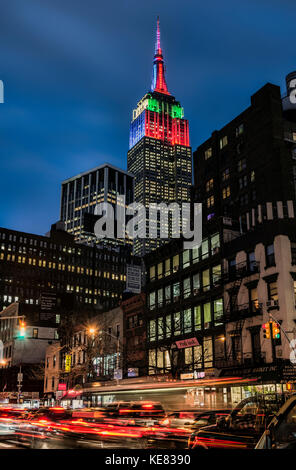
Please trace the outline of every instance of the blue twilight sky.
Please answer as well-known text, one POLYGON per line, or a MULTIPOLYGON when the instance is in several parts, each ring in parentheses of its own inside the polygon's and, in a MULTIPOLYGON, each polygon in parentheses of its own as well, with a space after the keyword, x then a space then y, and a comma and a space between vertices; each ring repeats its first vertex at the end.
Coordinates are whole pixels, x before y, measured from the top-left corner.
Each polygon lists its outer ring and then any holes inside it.
POLYGON ((150 86, 155 37, 156 15, 160 16, 162 40, 169 89, 183 105, 190 124, 190 136, 193 149, 249 105, 250 95, 268 81, 281 85, 284 92, 284 76, 296 67, 295 34, 296 2, 292 0, 213 0, 209 3, 198 0, 2 0, 0 13, 0 75, 5 87, 5 104, 0 104, 1 186, 1 226, 41 234, 45 233, 59 215, 60 184, 62 180, 107 161, 125 169, 130 117, 133 108, 150 86))

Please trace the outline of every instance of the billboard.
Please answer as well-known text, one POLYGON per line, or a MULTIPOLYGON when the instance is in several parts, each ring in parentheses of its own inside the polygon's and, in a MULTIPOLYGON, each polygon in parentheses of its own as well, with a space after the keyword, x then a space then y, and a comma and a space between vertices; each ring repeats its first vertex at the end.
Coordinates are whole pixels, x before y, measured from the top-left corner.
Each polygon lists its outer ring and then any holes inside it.
POLYGON ((126 289, 130 292, 137 294, 141 292, 141 275, 142 269, 141 271, 141 266, 131 265, 127 265, 126 282, 126 289))

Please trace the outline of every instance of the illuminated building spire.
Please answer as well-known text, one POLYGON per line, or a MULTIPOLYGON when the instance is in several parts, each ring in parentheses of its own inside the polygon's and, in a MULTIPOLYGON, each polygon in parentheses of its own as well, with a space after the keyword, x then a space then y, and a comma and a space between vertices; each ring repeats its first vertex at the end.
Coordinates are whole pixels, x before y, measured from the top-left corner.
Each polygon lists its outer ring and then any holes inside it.
POLYGON ((161 46, 160 41, 160 36, 159 17, 157 17, 157 30, 156 39, 155 52, 153 64, 153 73, 152 80, 151 91, 154 91, 165 94, 170 94, 168 91, 166 82, 165 77, 165 72, 164 63, 161 46))

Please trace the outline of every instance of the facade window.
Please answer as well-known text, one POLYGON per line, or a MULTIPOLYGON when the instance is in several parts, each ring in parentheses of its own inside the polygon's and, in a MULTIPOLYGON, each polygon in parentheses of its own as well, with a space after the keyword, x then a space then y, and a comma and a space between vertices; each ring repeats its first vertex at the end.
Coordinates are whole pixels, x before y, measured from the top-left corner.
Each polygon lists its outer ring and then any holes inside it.
POLYGON ((181 334, 181 317, 180 312, 175 312, 173 316, 174 318, 174 335, 177 336, 181 334))
POLYGON ((149 296, 149 307, 151 310, 155 308, 155 292, 151 292, 149 296))
POLYGON ((52 377, 52 381, 51 386, 52 386, 52 390, 54 390, 55 386, 55 377, 52 377))
POLYGON ((165 301, 167 304, 171 302, 171 286, 169 285, 170 286, 166 286, 165 289, 165 301))
POLYGON ((161 263, 159 263, 157 267, 158 277, 158 279, 161 279, 163 276, 163 264, 161 263))
POLYGON ((172 336, 172 319, 170 314, 168 315, 166 315, 165 329, 165 333, 167 339, 168 338, 172 336))
POLYGON ((201 306, 199 305, 194 307, 194 329, 196 330, 200 330, 202 325, 201 316, 201 306))
POLYGON ((214 197, 213 195, 208 198, 207 199, 207 208, 210 208, 214 206, 214 197))
POLYGON ((226 168, 222 173, 222 180, 223 182, 228 180, 230 176, 230 172, 229 168, 226 168))
POLYGON ((205 368, 214 366, 213 365, 213 352, 212 337, 205 337, 204 340, 204 366, 205 368))
POLYGON ((163 317, 159 317, 161 318, 158 318, 157 326, 158 336, 158 340, 162 340, 164 337, 164 321, 163 317))
POLYGON ((38 338, 38 328, 33 328, 33 338, 36 338, 34 339, 38 338))
POLYGON ((238 172, 240 172, 244 170, 245 168, 246 170, 246 160, 245 158, 238 161, 238 172))
POLYGON ((214 181, 212 177, 211 179, 206 182, 206 192, 208 192, 212 190, 213 190, 213 185, 214 181))
POLYGON ((179 255, 175 255, 173 258, 173 272, 177 272, 179 268, 179 255))
POLYGON ((205 152, 205 160, 207 160, 212 157, 212 149, 210 146, 205 152))
POLYGON ((257 267, 255 256, 255 252, 253 251, 254 252, 249 252, 247 255, 247 257, 248 269, 252 272, 256 271, 257 267))
POLYGON ((223 298, 219 298, 219 299, 214 300, 213 305, 213 309, 214 319, 215 325, 219 325, 222 324, 221 321, 223 318, 224 313, 223 308, 223 298))
POLYGON ((156 339, 156 320, 154 319, 149 321, 149 338, 150 342, 155 341, 156 339))
POLYGON ((183 295, 184 299, 190 297, 191 293, 191 280, 189 276, 188 278, 184 279, 183 282, 183 295))
POLYGON ((183 269, 184 269, 190 266, 190 250, 187 250, 183 251, 183 269))
POLYGON ((253 182, 255 181, 255 172, 253 169, 250 174, 250 181, 253 182))
POLYGON ((275 281, 273 282, 269 282, 268 285, 268 296, 269 300, 278 300, 278 295, 277 282, 275 281))
POLYGON ((165 276, 167 276, 171 274, 170 262, 170 258, 169 258, 165 260, 165 276))
POLYGON ((162 288, 158 290, 158 296, 157 294, 158 302, 158 307, 162 307, 163 303, 163 290, 162 288))
POLYGON ((294 281, 294 304, 296 308, 296 281, 294 281))
POLYGON ((212 255, 216 254, 219 250, 220 246, 220 238, 219 233, 218 233, 211 236, 211 247, 212 255))
POLYGON ((209 291, 211 286, 210 285, 210 271, 211 270, 207 269, 202 272, 202 277, 203 291, 209 291))
POLYGON ((219 285, 221 281, 221 265, 217 265, 212 267, 212 281, 214 286, 217 285, 219 285))
POLYGON ((245 187, 247 187, 248 183, 247 175, 243 175, 245 176, 239 178, 239 188, 242 189, 245 187))
POLYGON ((206 239, 202 241, 201 248, 202 259, 205 259, 209 257, 209 241, 206 239))
POLYGON ((224 148, 228 143, 228 139, 227 136, 223 136, 225 137, 220 138, 219 144, 220 148, 220 150, 224 148))
POLYGON ((184 325, 184 332, 185 334, 192 331, 192 322, 191 309, 187 309, 185 310, 184 311, 183 317, 184 325))
POLYGON ((274 246, 273 244, 266 246, 266 263, 267 267, 271 266, 275 266, 275 261, 274 246))
POLYGON ((211 319, 212 321, 211 314, 211 304, 210 302, 203 304, 204 322, 204 327, 205 329, 210 328, 211 324, 211 319))
POLYGON ((174 301, 178 301, 180 297, 180 283, 178 282, 173 285, 173 299, 174 301))
POLYGON ((155 279, 155 266, 151 266, 150 269, 150 281, 156 280, 155 279))
POLYGON ((53 368, 57 367, 56 366, 56 355, 54 355, 53 358, 53 368))
POLYGON ((222 190, 222 198, 225 199, 229 197, 230 197, 231 192, 230 190, 230 186, 226 186, 228 187, 224 187, 222 190))
POLYGON ((237 137, 243 134, 244 130, 244 124, 240 124, 237 128, 236 126, 236 137, 237 137))
POLYGON ((196 295, 197 295, 200 289, 200 282, 199 273, 195 273, 197 274, 194 274, 192 280, 193 278, 193 294, 196 295))
POLYGON ((249 291, 249 294, 251 306, 251 310, 252 312, 256 312, 259 308, 258 295, 257 287, 253 288, 252 287, 249 291))

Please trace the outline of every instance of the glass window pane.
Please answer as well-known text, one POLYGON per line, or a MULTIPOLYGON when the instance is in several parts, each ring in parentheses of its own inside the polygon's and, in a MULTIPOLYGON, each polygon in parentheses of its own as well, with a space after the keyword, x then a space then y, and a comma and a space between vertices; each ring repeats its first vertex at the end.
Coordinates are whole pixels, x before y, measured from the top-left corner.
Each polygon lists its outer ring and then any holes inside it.
POLYGON ((184 310, 184 315, 184 333, 187 333, 192 331, 192 322, 191 309, 188 309, 184 310))
POLYGON ((181 333, 181 319, 180 312, 176 312, 178 313, 174 313, 174 335, 180 335, 181 333))
POLYGON ((194 309, 194 326, 195 330, 197 330, 201 329, 201 306, 195 306, 194 309))
POLYGON ((183 295, 185 299, 191 295, 191 288, 190 277, 183 280, 183 295))
POLYGON ((210 302, 203 304, 204 320, 204 328, 208 328, 210 327, 211 317, 211 304, 210 302))
POLYGON ((204 291, 206 291, 210 290, 210 273, 209 269, 202 271, 203 292, 204 291))

